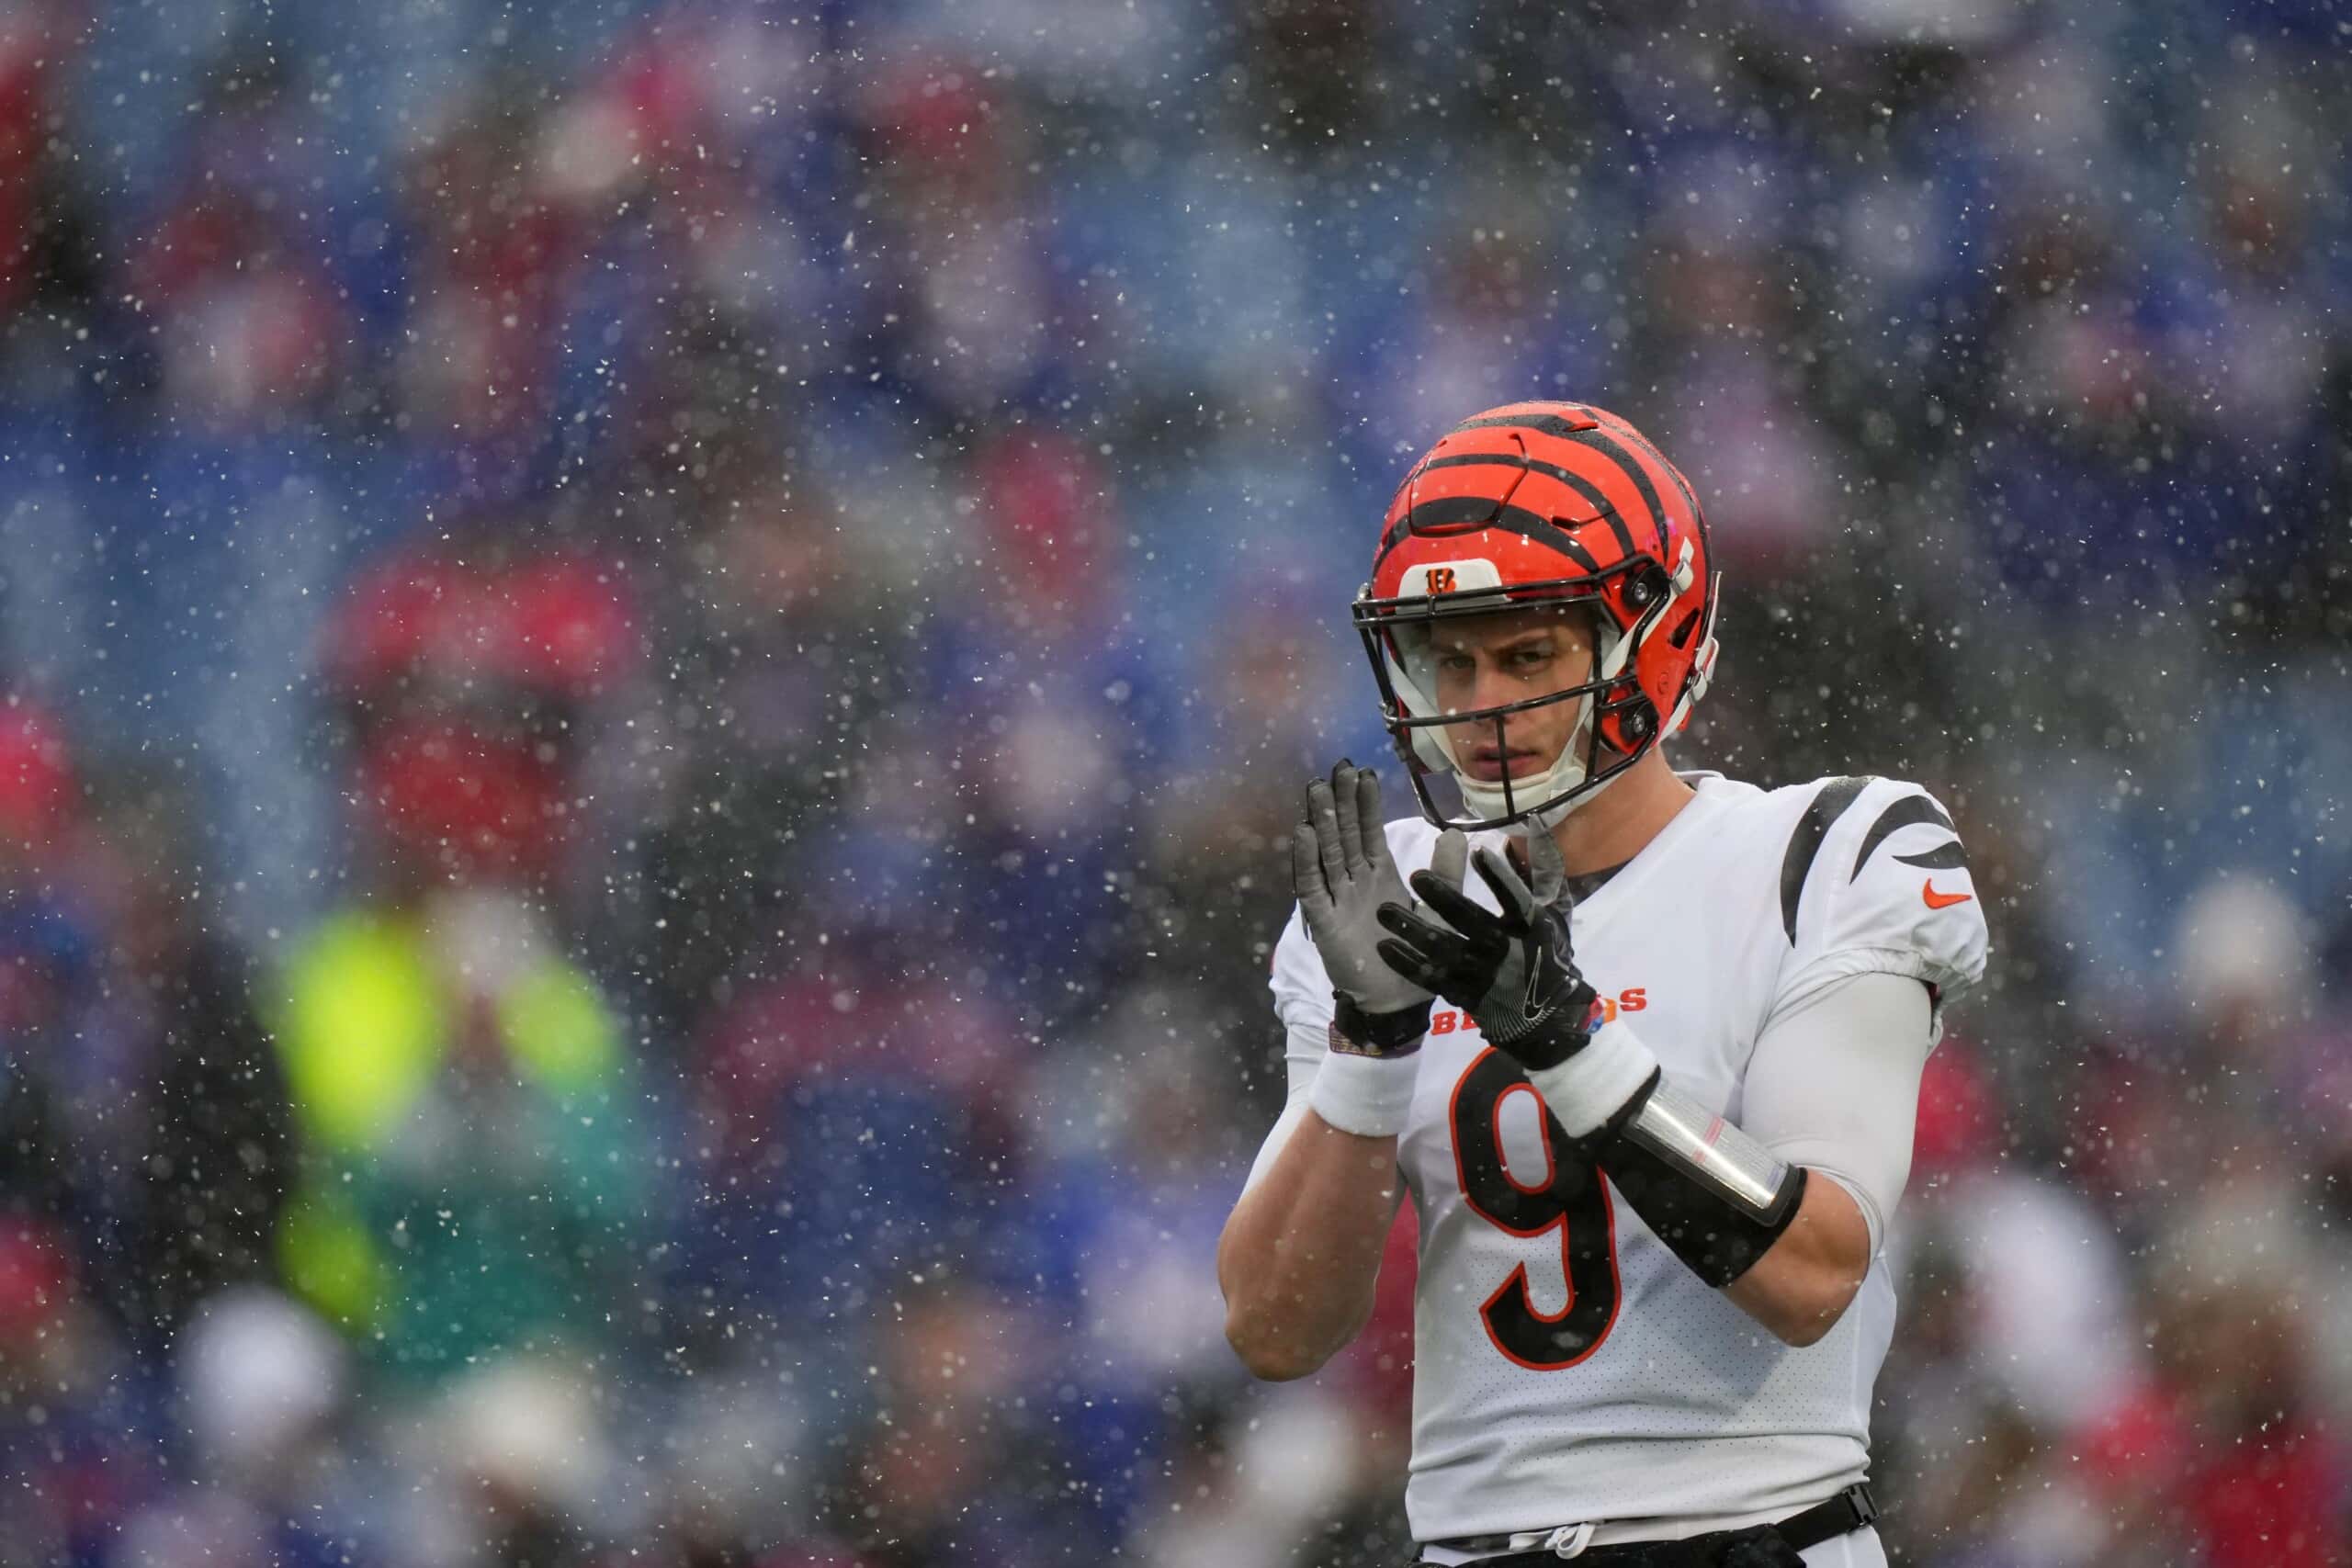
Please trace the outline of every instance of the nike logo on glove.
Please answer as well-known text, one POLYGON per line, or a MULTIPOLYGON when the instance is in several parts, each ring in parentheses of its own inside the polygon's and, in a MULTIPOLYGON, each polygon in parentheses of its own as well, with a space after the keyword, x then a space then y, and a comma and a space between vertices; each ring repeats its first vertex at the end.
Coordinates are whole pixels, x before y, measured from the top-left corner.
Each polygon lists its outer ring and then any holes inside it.
POLYGON ((1971 893, 1963 892, 1946 894, 1939 893, 1934 887, 1931 876, 1923 883, 1923 900, 1930 909, 1939 909, 1970 900, 1974 896, 1971 893))

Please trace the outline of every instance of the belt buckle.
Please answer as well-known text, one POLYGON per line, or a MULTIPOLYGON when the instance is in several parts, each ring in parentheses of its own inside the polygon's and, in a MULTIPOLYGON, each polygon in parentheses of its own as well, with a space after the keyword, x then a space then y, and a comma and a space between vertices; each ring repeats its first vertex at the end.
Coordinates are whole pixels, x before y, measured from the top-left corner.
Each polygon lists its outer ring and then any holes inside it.
POLYGON ((1880 1517, 1881 1510, 1867 1482, 1857 1483, 1848 1489, 1847 1495, 1857 1516, 1857 1528, 1870 1526, 1880 1517))

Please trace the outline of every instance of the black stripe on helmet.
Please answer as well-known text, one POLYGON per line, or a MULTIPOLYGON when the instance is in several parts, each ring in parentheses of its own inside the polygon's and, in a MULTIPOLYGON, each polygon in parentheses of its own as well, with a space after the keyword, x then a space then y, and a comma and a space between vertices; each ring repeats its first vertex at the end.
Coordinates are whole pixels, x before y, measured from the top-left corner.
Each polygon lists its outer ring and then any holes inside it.
POLYGON ((1781 870, 1780 893, 1784 929, 1792 946, 1795 944, 1798 908, 1807 877, 1830 827, 1852 806, 1857 798, 1872 780, 1867 776, 1835 778, 1817 792, 1793 830, 1785 852, 1781 870))
POLYGON ((1634 553, 1630 534, 1601 491, 1587 478, 1563 466, 1516 455, 1495 453, 1455 455, 1430 459, 1423 464, 1421 471, 1436 468, 1487 465, 1510 467, 1544 475, 1568 486, 1594 510, 1594 520, 1608 520, 1629 557, 1634 553))
POLYGON ((1583 430, 1567 418, 1557 414, 1536 413, 1498 415, 1475 418, 1456 425, 1450 434, 1486 428, 1522 428, 1558 437, 1576 438, 1583 430))
POLYGON ((1934 824, 1956 834, 1957 830, 1951 818, 1926 795, 1912 794, 1904 795, 1892 803, 1883 811, 1865 835, 1849 876, 1849 882, 1857 879, 1871 855, 1894 833, 1907 826, 1934 824))
POLYGON ((1608 525, 1624 557, 1630 558, 1637 553, 1629 527, 1598 486, 1587 478, 1566 467, 1532 458, 1521 458, 1505 455, 1460 455, 1430 460, 1422 466, 1426 468, 1493 463, 1522 468, 1555 478, 1569 487, 1594 510, 1595 519, 1608 525))
MULTIPOLYGON (((1601 487, 1572 468, 1534 458, 1520 458, 1503 454, 1486 454, 1482 451, 1469 451, 1448 458, 1430 458, 1422 468, 1466 468, 1474 463, 1500 463, 1554 478, 1576 491, 1591 509, 1596 520, 1606 522, 1626 560, 1634 558, 1633 533, 1601 491, 1601 487)), ((1553 430, 1553 434, 1566 434, 1566 440, 1578 440, 1584 430, 1553 430)))
POLYGON ((1476 528, 1493 528, 1522 536, 1558 551, 1585 570, 1597 572, 1600 569, 1589 551, 1566 532, 1533 512, 1485 498, 1469 496, 1435 499, 1412 507, 1404 517, 1404 533, 1425 535, 1448 531, 1469 532, 1476 528))
POLYGON ((1604 505, 1601 514, 1619 544, 1624 558, 1631 559, 1637 554, 1636 547, 1629 527, 1614 507, 1604 505))
POLYGON ((1647 454, 1668 477, 1684 498, 1695 518, 1700 511, 1696 498, 1687 481, 1675 466, 1665 458, 1655 444, 1634 428, 1620 421, 1622 428, 1615 433, 1647 454))
MULTIPOLYGON (((1613 436, 1598 427, 1577 434, 1569 438, 1600 453, 1615 463, 1623 469, 1650 512, 1653 529, 1662 536, 1668 517, 1654 484, 1642 466, 1613 436)), ((1626 554, 1634 554, 1634 548, 1629 536, 1626 545, 1626 554)), ((1667 562, 1669 570, 1673 563, 1667 562)))
POLYGON ((1712 561, 1708 525, 1704 512, 1691 488, 1679 468, 1666 458, 1653 442, 1621 419, 1618 423, 1624 426, 1623 435, 1640 446, 1656 459, 1660 468, 1670 476, 1688 503, 1702 555, 1712 561))

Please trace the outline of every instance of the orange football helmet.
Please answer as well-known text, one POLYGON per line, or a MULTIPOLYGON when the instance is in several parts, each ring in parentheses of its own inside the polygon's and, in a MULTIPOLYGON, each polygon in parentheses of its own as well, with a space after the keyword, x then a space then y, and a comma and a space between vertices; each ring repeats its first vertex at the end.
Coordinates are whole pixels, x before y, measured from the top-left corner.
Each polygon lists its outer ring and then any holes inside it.
POLYGON ((1459 424, 1411 468, 1385 514, 1371 580, 1355 601, 1353 616, 1379 684, 1385 719, 1430 821, 1475 830, 1536 817, 1555 823, 1683 726, 1712 677, 1719 579, 1710 572, 1705 517, 1686 479, 1632 424, 1602 409, 1566 402, 1523 402, 1489 410, 1459 424), (1588 682, 1522 701, 1462 711, 1441 710, 1428 648, 1441 621, 1551 603, 1589 604, 1595 618, 1595 666, 1588 682), (1446 728, 1492 719, 1500 748, 1504 716, 1566 701, 1582 705, 1566 746, 1544 771, 1523 779, 1476 780, 1461 769, 1446 728), (1445 817, 1428 789, 1431 776, 1454 773, 1467 814, 1445 817))

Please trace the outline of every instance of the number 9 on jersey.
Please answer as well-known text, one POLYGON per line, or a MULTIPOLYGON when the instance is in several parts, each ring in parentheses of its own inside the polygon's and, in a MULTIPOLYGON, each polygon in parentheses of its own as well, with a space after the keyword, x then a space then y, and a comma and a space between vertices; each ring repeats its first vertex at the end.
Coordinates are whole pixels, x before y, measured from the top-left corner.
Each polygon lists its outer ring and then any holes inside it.
POLYGON ((1457 1173, 1464 1201, 1478 1218, 1517 1237, 1531 1238, 1559 1231, 1559 1257, 1566 1300, 1557 1314, 1546 1314, 1536 1310, 1524 1261, 1487 1297, 1480 1310, 1488 1337, 1500 1352, 1523 1368, 1541 1371, 1572 1368, 1597 1349, 1613 1325, 1620 1297, 1611 1201, 1599 1168, 1589 1162, 1558 1158, 1550 1116, 1540 1117, 1547 1179, 1533 1186, 1521 1184, 1505 1163, 1500 1111, 1510 1095, 1526 1095, 1540 1107, 1540 1098, 1510 1058, 1490 1047, 1476 1058, 1454 1087, 1450 1112, 1457 1173))

